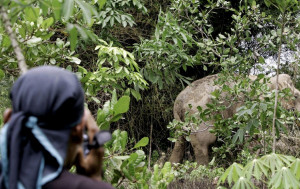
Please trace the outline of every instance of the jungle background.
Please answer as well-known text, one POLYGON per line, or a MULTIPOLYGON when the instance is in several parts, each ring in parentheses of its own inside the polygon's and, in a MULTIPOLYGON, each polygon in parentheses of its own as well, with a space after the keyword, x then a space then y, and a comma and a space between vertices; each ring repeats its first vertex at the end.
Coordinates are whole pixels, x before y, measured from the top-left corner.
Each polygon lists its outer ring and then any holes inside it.
MULTIPOLYGON (((7 23, 2 13, 7 15, 29 68, 44 65, 55 65, 75 72, 81 82, 86 94, 86 104, 94 115, 101 129, 110 129, 113 134, 113 139, 105 145, 105 181, 111 183, 117 188, 280 188, 300 188, 299 132, 298 113, 284 109, 280 103, 276 108, 276 118, 273 113, 277 98, 293 98, 291 90, 281 91, 277 94, 266 87, 267 75, 273 76, 277 73, 286 73, 291 76, 296 87, 300 89, 299 65, 300 13, 299 1, 293 0, 100 0, 2 0, 0 4, 1 9, 0 32, 0 112, 10 107, 9 90, 13 83, 21 73, 9 34, 5 29, 7 23), (220 106, 219 91, 214 94, 216 100, 209 107, 209 112, 199 117, 194 117, 182 123, 173 120, 173 106, 176 96, 193 81, 218 72, 220 79, 215 83, 221 85, 224 91, 232 96, 246 95, 245 104, 233 118, 225 120, 219 117, 206 118, 208 113, 220 111, 224 107, 220 106), (167 161, 178 135, 188 137, 189 133, 181 130, 185 123, 196 122, 204 119, 215 119, 215 127, 213 131, 218 139, 211 152, 211 162, 205 166, 195 165, 191 146, 189 146, 182 164, 173 165, 167 161), (281 138, 283 147, 272 150, 272 144, 274 137, 278 142, 281 138), (249 74, 259 75, 260 82, 251 83, 248 78, 249 74), (225 82, 238 81, 234 88, 227 88, 225 82), (277 123, 272 127, 273 117, 277 123), (253 109, 255 103, 260 105, 253 109)), ((0 122, 2 126, 2 116, 0 122)))

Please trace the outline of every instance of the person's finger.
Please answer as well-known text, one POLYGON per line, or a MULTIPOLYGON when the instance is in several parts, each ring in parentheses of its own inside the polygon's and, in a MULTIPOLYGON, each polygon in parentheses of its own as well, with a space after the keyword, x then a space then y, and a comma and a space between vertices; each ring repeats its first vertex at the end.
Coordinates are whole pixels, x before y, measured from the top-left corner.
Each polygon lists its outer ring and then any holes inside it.
POLYGON ((76 159, 76 163, 75 164, 78 171, 80 171, 82 169, 86 169, 86 163, 84 155, 83 149, 79 148, 81 149, 78 149, 78 151, 76 159))
POLYGON ((86 111, 86 118, 87 116, 86 124, 87 132, 89 139, 89 143, 92 143, 93 141, 94 136, 99 130, 99 129, 95 120, 91 113, 88 109, 84 110, 86 111))
POLYGON ((4 123, 7 123, 10 119, 12 113, 12 109, 11 108, 7 108, 9 109, 6 109, 3 116, 4 120, 3 119, 4 123))

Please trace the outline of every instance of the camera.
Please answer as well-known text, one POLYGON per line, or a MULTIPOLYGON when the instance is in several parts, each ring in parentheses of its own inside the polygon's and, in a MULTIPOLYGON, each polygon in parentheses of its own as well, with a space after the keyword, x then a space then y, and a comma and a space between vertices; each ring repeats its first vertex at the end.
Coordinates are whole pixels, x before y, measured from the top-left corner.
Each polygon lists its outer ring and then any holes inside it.
POLYGON ((92 149, 98 148, 102 146, 111 139, 111 133, 108 131, 101 131, 97 132, 93 138, 93 139, 92 143, 89 143, 89 138, 86 132, 86 130, 83 134, 83 147, 84 155, 86 156, 90 151, 92 149))

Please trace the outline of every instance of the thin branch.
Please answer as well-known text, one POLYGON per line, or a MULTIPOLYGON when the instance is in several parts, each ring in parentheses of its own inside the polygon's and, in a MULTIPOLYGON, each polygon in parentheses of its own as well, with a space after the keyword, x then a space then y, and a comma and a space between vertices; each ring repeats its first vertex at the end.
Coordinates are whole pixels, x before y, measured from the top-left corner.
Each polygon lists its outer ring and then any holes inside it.
POLYGON ((0 7, 0 17, 2 18, 3 22, 6 32, 10 38, 11 44, 15 53, 18 63, 19 69, 20 67, 21 74, 24 74, 27 70, 27 66, 25 60, 25 58, 19 45, 15 34, 12 28, 10 20, 4 7, 2 7, 4 6, 0 7))
POLYGON ((279 71, 280 59, 281 55, 283 39, 283 32, 285 24, 285 16, 284 14, 282 18, 281 29, 280 42, 278 52, 277 65, 276 76, 276 80, 275 97, 274 111, 273 116, 272 133, 273 141, 272 152, 275 153, 276 151, 276 141, 275 128, 276 114, 278 99, 278 89, 279 71))

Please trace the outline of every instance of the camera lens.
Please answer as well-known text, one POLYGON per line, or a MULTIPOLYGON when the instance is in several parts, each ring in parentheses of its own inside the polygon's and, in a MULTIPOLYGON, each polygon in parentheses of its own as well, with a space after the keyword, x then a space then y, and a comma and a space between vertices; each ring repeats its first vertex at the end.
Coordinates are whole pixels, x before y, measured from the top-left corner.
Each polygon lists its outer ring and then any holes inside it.
POLYGON ((91 149, 95 148, 99 148, 99 147, 104 145, 107 141, 111 140, 111 133, 108 131, 101 131, 96 133, 91 144, 89 143, 89 139, 87 134, 84 131, 83 136, 83 146, 84 154, 87 155, 91 149))
POLYGON ((107 141, 111 140, 111 133, 108 131, 101 131, 97 133, 96 134, 94 138, 94 140, 96 143, 95 142, 96 148, 101 146, 105 144, 107 141))

